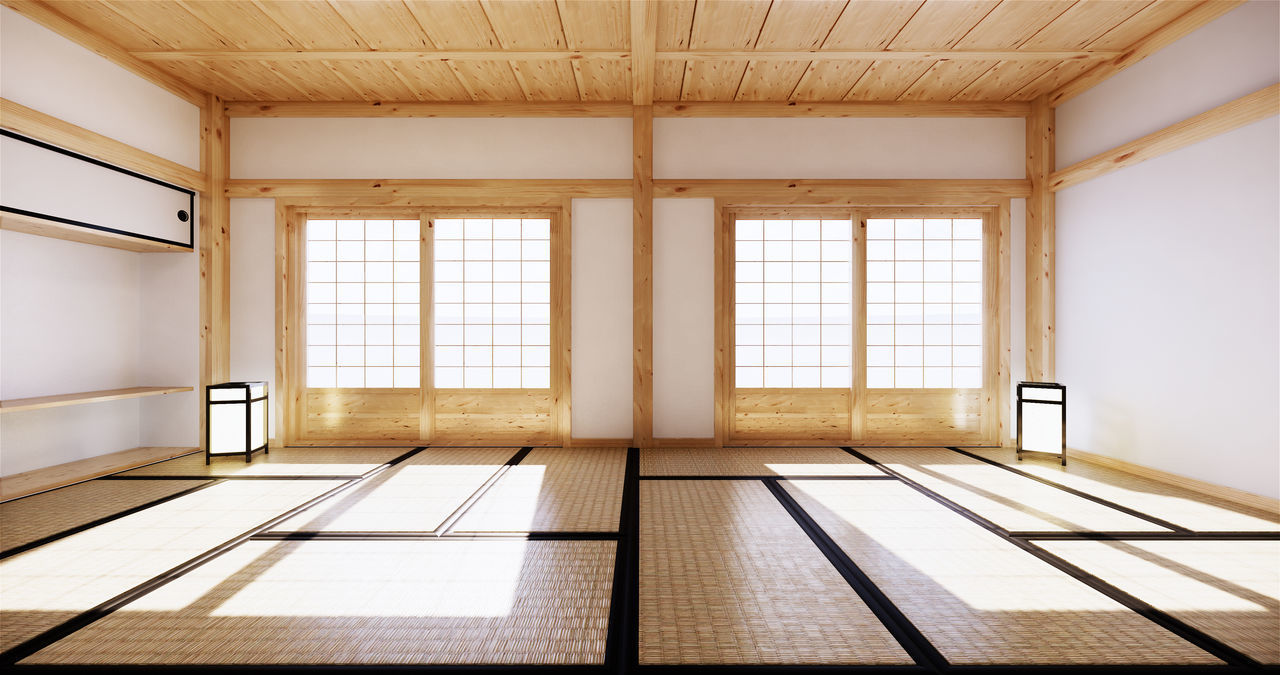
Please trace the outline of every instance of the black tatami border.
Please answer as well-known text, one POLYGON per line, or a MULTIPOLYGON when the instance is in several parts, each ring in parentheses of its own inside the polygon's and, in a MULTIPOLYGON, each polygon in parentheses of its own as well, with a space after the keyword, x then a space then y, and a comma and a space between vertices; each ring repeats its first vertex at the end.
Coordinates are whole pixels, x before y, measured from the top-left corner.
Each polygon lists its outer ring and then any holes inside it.
POLYGON ((1028 553, 1062 571, 1201 649, 1224 661, 1227 665, 1249 668, 1261 668, 1262 664, 1204 632, 1131 595, 1025 539, 1012 536, 1008 531, 953 501, 932 491, 913 480, 851 447, 843 447, 845 451, 895 477, 902 483, 1028 553))
MULTIPOLYGON (((485 665, 258 665, 147 666, 140 669, 168 673, 204 673, 234 669, 238 673, 321 672, 540 673, 752 673, 756 674, 953 672, 1044 673, 1208 673, 1272 671, 1280 669, 1264 666, 1204 633, 1131 596, 1033 544, 1030 539, 1171 540, 1209 539, 1228 540, 1280 540, 1276 532, 1196 532, 1174 525, 1169 532, 1010 532, 847 446, 841 449, 884 473, 862 476, 639 476, 639 449, 628 448, 618 532, 451 533, 448 529, 504 475, 534 448, 525 445, 434 532, 284 532, 269 529, 299 513, 352 488, 429 447, 417 447, 359 476, 104 476, 96 479, 128 480, 203 479, 211 482, 58 534, 51 541, 229 479, 298 479, 345 480, 343 484, 0 654, 0 665, 11 665, 249 540, 307 541, 342 540, 611 540, 618 541, 604 665, 485 665), (1065 572, 1224 661, 1226 666, 958 666, 948 664, 942 655, 780 484, 785 480, 897 480, 1044 561, 1065 572), (794 520, 919 665, 909 666, 785 665, 639 665, 639 486, 641 480, 761 480, 794 520)), ((18 668, 50 672, 137 671, 139 666, 63 666, 30 664, 18 668)), ((1073 493, 1078 491, 954 448, 948 448, 1073 493)), ((1161 525, 1158 520, 1081 492, 1082 497, 1161 525)), ((0 559, 21 551, 0 553, 0 559)))

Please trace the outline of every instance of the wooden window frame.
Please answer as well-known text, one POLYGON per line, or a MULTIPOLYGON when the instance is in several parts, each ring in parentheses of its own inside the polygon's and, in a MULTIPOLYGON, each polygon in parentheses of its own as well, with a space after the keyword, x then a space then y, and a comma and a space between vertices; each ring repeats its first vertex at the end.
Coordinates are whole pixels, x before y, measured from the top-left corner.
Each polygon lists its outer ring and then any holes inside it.
POLYGON ((420 445, 426 443, 524 445, 557 445, 568 440, 570 431, 570 346, 571 307, 570 213, 567 200, 559 206, 408 206, 358 205, 326 206, 277 203, 276 265, 277 269, 277 441, 287 445, 324 445, 365 443, 385 445, 420 445), (434 278, 433 219, 449 217, 500 218, 548 218, 551 222, 551 375, 548 389, 435 389, 433 381, 434 278), (418 219, 420 223, 420 384, 419 388, 306 388, 305 222, 316 218, 357 218, 418 219), (371 433, 344 433, 340 430, 320 435, 308 428, 308 392, 323 392, 328 404, 341 406, 341 411, 323 413, 331 417, 343 415, 356 426, 362 417, 371 415, 380 420, 371 433), (391 416, 375 417, 379 399, 390 399, 392 408, 398 407, 404 419, 391 416), (408 415, 408 398, 417 398, 412 416, 408 415), (452 425, 440 425, 439 420, 450 420, 452 425), (416 426, 407 422, 410 416, 416 418, 416 426), (440 426, 452 426, 451 431, 441 431, 440 426), (469 430, 460 434, 458 426, 469 430))
POLYGON ((820 443, 856 445, 1008 445, 1009 422, 1010 302, 1009 200, 1003 199, 993 204, 972 205, 870 206, 769 206, 739 205, 716 202, 716 318, 716 440, 718 445, 800 445, 820 443), (754 406, 740 396, 735 386, 736 319, 735 314, 736 220, 773 217, 851 219, 853 223, 852 288, 852 381, 849 390, 764 389, 748 391, 760 399, 754 406), (983 221, 983 386, 978 389, 933 388, 907 389, 867 389, 866 381, 866 220, 875 217, 981 217, 983 221), (946 426, 945 417, 978 416, 979 428, 964 431, 946 426), (744 433, 738 426, 743 422, 762 431, 744 433), (890 432, 875 428, 881 423, 896 428, 890 432), (972 412, 956 412, 966 405, 972 412), (775 434, 767 430, 772 425, 779 429, 775 434))

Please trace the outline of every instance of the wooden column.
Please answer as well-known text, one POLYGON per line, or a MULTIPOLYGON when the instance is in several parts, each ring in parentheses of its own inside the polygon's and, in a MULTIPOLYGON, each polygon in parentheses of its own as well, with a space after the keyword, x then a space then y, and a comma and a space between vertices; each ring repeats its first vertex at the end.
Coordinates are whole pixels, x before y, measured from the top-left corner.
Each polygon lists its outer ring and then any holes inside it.
POLYGON ((229 172, 229 126, 222 99, 210 94, 201 110, 201 170, 205 177, 207 189, 201 193, 199 207, 199 230, 200 376, 200 387, 197 397, 200 408, 200 446, 205 447, 205 425, 204 386, 229 380, 230 350, 230 267, 229 201, 225 195, 225 187, 229 172))
POLYGON ((633 210, 633 442, 637 445, 648 445, 652 440, 653 366, 652 362, 653 282, 653 215, 652 106, 635 106, 633 117, 633 183, 632 188, 633 210))
POLYGON ((1054 112, 1047 97, 1043 96, 1033 102, 1031 112, 1026 121, 1026 172, 1030 185, 1030 195, 1026 203, 1026 379, 1033 381, 1055 381, 1054 333, 1055 313, 1054 287, 1055 283, 1055 220, 1054 193, 1050 190, 1049 177, 1054 168, 1054 112))

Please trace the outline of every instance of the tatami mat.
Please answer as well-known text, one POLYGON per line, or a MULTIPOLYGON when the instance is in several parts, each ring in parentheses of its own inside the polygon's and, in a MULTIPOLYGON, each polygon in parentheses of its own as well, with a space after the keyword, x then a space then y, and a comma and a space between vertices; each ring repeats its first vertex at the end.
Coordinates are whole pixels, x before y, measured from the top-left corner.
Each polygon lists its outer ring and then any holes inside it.
POLYGON ((250 541, 27 659, 24 663, 207 664, 600 664, 604 659, 616 543, 599 541, 335 541, 279 542, 250 541))
POLYGON ((195 453, 138 468, 121 474, 128 476, 282 476, 356 476, 361 475, 411 450, 403 447, 380 448, 283 447, 270 449, 269 454, 256 453, 247 464, 241 456, 213 457, 206 466, 204 453, 195 453))
POLYGON ((510 448, 428 448, 393 467, 365 480, 355 488, 299 514, 279 526, 278 530, 433 532, 513 456, 517 450, 510 448))
POLYGON ((1209 664, 1219 660, 1116 602, 897 481, 794 481, 783 484, 796 500, 942 654, 951 664, 1060 665, 1209 664))
POLYGON ((1169 531, 1167 528, 988 464, 947 449, 937 448, 909 448, 905 449, 864 449, 864 454, 1009 531, 1169 531))
POLYGON ((9 550, 76 527, 203 485, 211 484, 209 480, 175 480, 131 481, 93 480, 64 487, 0 504, 0 551, 9 550))
POLYGON ((1035 541, 1038 545, 1161 610, 1174 616, 1263 663, 1280 664, 1280 541, 1076 541, 1035 541))
POLYGON ((642 449, 640 459, 640 472, 642 476, 807 476, 881 475, 881 471, 835 447, 809 448, 762 447, 758 448, 678 448, 642 449))
POLYGON ((911 659, 763 484, 757 481, 641 481, 639 650, 642 664, 911 664, 911 659))
POLYGON ((336 481, 259 480, 255 481, 231 481, 210 487, 0 561, 0 649, 8 649, 167 570, 225 542, 341 484, 336 481))
POLYGON ((452 529, 456 532, 588 531, 611 532, 618 529, 626 463, 626 448, 539 448, 533 450, 517 465, 511 467, 467 512, 452 529))
POLYGON ((973 453, 1005 464, 1020 470, 1108 500, 1121 505, 1197 531, 1280 531, 1280 513, 1269 513, 1165 483, 1077 460, 1070 460, 1064 468, 1058 460, 1025 453, 1022 462, 1017 461, 1015 451, 1008 449, 966 449, 973 453))

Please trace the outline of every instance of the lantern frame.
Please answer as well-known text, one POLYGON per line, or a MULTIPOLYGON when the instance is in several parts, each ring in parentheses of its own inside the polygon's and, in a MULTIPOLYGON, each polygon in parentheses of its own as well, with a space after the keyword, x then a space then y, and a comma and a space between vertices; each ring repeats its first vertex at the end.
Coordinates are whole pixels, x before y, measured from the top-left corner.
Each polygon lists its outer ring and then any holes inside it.
POLYGON ((205 460, 208 466, 212 457, 236 456, 243 455, 246 463, 251 462, 253 454, 259 451, 269 455, 268 425, 269 413, 269 384, 265 381, 246 381, 242 382, 230 382, 206 386, 205 460), (212 446, 213 406, 236 405, 243 406, 245 411, 245 434, 244 449, 231 452, 215 452, 212 446), (262 402, 262 445, 253 447, 253 405, 258 402, 262 402), (213 391, 238 390, 243 392, 243 398, 217 400, 213 400, 213 391), (255 398, 252 391, 261 386, 262 395, 255 398))
POLYGON ((1047 454, 1056 454, 1051 452, 1036 450, 1024 450, 1024 431, 1023 427, 1024 409, 1024 404, 1047 405, 1056 405, 1060 407, 1061 427, 1060 431, 1061 447, 1057 453, 1063 466, 1067 465, 1066 438, 1066 386, 1057 383, 1045 382, 1019 382, 1017 386, 1017 433, 1016 452, 1017 460, 1022 461, 1022 452, 1047 452, 1047 454), (1024 396, 1024 390, 1055 390, 1059 393, 1057 400, 1024 396))

